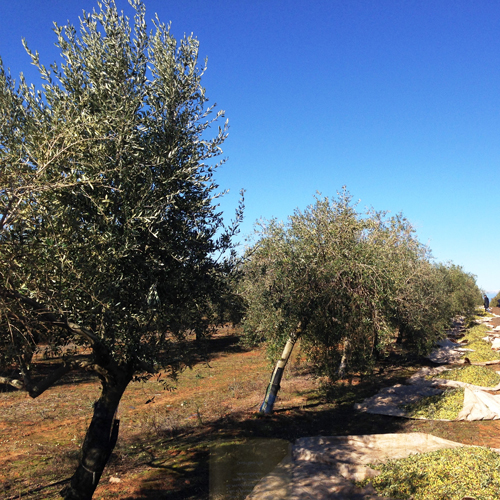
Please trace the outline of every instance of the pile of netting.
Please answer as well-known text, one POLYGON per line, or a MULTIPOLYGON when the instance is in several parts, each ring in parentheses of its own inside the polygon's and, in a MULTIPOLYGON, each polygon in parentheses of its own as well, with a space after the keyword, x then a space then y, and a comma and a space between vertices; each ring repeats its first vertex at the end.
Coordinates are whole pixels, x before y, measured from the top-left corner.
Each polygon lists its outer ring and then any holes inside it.
POLYGON ((500 328, 487 323, 491 317, 487 317, 468 329, 454 329, 444 341, 430 354, 429 358, 436 363, 446 363, 446 365, 433 368, 422 368, 404 383, 381 389, 376 395, 366 399, 361 403, 355 405, 355 409, 372 413, 419 419, 444 420, 477 420, 500 419, 500 379, 500 374, 495 371, 496 365, 500 365, 500 352, 496 347, 500 348, 500 328))

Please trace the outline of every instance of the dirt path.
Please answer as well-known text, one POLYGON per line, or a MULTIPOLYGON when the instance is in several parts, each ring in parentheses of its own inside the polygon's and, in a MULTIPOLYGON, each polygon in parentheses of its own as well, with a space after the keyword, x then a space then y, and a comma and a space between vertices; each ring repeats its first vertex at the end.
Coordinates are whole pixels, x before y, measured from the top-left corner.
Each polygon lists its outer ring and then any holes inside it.
POLYGON ((493 318, 492 318, 490 322, 494 327, 499 326, 500 326, 500 308, 498 307, 492 307, 492 312, 498 316, 493 318))

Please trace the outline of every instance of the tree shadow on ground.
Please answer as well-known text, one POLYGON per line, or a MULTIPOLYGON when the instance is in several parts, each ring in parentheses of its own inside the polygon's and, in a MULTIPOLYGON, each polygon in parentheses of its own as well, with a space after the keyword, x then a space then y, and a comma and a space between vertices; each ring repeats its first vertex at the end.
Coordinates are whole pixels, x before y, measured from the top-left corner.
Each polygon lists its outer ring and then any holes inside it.
POLYGON ((488 424, 491 435, 498 435, 498 422, 468 422, 418 421, 382 415, 370 414, 352 409, 352 400, 375 394, 380 387, 402 382, 405 377, 391 377, 381 380, 376 377, 371 381, 362 382, 355 386, 344 386, 343 398, 341 388, 336 391, 340 402, 329 401, 325 398, 300 407, 281 409, 270 415, 235 413, 210 423, 193 428, 185 428, 163 435, 140 436, 131 444, 145 453, 131 463, 124 463, 116 454, 109 464, 108 473, 122 475, 134 474, 135 493, 128 497, 121 496, 122 500, 156 500, 243 500, 261 478, 272 470, 279 461, 279 456, 273 464, 266 464, 267 470, 259 464, 251 471, 251 457, 243 456, 239 448, 246 454, 245 446, 257 441, 269 443, 269 453, 276 455, 276 442, 281 439, 292 444, 297 438, 311 436, 330 436, 422 432, 468 444, 474 444, 480 427, 488 424), (219 488, 214 492, 213 475, 224 476, 226 495, 219 488), (223 473, 213 474, 214 455, 220 455, 220 449, 225 455, 219 464, 223 473), (145 473, 139 477, 135 475, 139 470, 145 473))
MULTIPOLYGON (((269 441, 269 453, 275 451, 276 439, 283 439, 291 442, 300 437, 322 435, 326 436, 337 435, 372 434, 401 432, 403 428, 401 419, 346 410, 341 411, 327 410, 310 412, 306 409, 294 414, 277 413, 268 417, 252 418, 239 422, 231 417, 217 423, 212 430, 203 436, 196 433, 180 435, 175 439, 175 445, 193 451, 188 455, 184 464, 178 463, 172 468, 149 465, 158 469, 149 473, 147 479, 144 479, 137 494, 126 499, 208 500, 214 487, 210 480, 215 474, 210 469, 214 462, 210 460, 211 451, 218 447, 231 448, 227 457, 219 466, 223 468, 230 466, 234 477, 226 477, 225 487, 228 495, 217 496, 218 500, 243 500, 261 478, 273 468, 266 470, 259 476, 262 467, 260 463, 255 464, 255 469, 252 473, 251 458, 241 456, 237 451, 238 445, 251 443, 252 440, 269 441), (242 484, 242 474, 247 475, 242 484)), ((275 460, 274 467, 279 463, 281 457, 275 460)), ((170 446, 169 442, 163 442, 164 447, 170 446)))
MULTIPOLYGON (((187 342, 191 349, 193 365, 209 361, 220 356, 225 356, 251 350, 240 343, 240 338, 237 334, 220 336, 218 335, 197 341, 193 339, 187 342)), ((83 369, 78 369, 65 374, 61 379, 54 383, 53 387, 59 387, 69 385, 76 385, 98 381, 98 377, 92 372, 87 371, 83 369)), ((62 364, 62 358, 54 357, 50 358, 43 358, 35 360, 34 381, 41 380, 51 374, 56 368, 62 364)), ((15 392, 20 390, 8 384, 0 384, 0 393, 5 392, 15 392)), ((82 360, 86 358, 86 354, 79 354, 74 358, 82 360)), ((4 376, 13 376, 9 373, 5 373, 4 376)))
MULTIPOLYGON (((312 394, 308 404, 276 410, 272 415, 234 413, 218 420, 192 429, 179 429, 175 436, 161 437, 153 445, 159 456, 162 450, 185 450, 184 460, 171 461, 156 458, 156 462, 149 463, 149 467, 159 469, 149 473, 148 478, 143 481, 139 493, 126 499, 207 500, 211 498, 241 500, 249 493, 258 480, 269 471, 251 473, 250 458, 238 456, 237 443, 251 443, 253 439, 263 443, 269 442, 269 454, 276 446, 276 439, 291 443, 299 437, 370 434, 408 432, 408 422, 401 418, 370 414, 354 410, 353 403, 375 394, 381 387, 402 383, 408 376, 403 370, 397 369, 359 381, 354 385, 347 384, 325 387, 320 394, 312 394), (214 496, 213 485, 210 480, 215 474, 209 469, 214 466, 213 453, 219 446, 228 450, 220 466, 234 470, 234 485, 225 470, 228 495, 214 496), (242 465, 242 471, 238 475, 238 459, 242 465)), ((257 463, 255 471, 263 469, 257 463)), ((281 460, 278 456, 273 467, 281 460)))
POLYGON ((152 445, 161 455, 161 450, 183 450, 185 459, 170 463, 171 467, 166 467, 150 473, 137 494, 126 499, 211 500, 243 500, 259 480, 279 462, 279 456, 271 469, 265 470, 257 462, 253 473, 250 466, 255 457, 243 456, 241 450, 247 454, 245 446, 253 442, 268 443, 269 454, 275 451, 277 440, 292 443, 300 437, 317 436, 337 436, 421 432, 463 443, 487 445, 489 437, 498 434, 499 422, 458 422, 415 420, 367 413, 353 409, 354 404, 374 395, 382 388, 404 383, 408 379, 410 367, 414 370, 423 366, 436 366, 424 358, 395 354, 377 366, 377 372, 369 377, 357 377, 349 382, 326 385, 319 391, 312 390, 305 394, 308 403, 291 407, 276 409, 273 414, 267 415, 246 412, 230 414, 221 419, 192 428, 179 429, 175 435, 161 436, 152 445), (215 475, 222 476, 225 482, 226 494, 214 490, 213 480, 215 475), (214 474, 214 457, 220 449, 225 450, 218 466, 222 467, 222 474, 214 474), (485 443, 477 439, 480 433, 484 435, 485 443))
POLYGON ((241 337, 237 334, 231 335, 218 335, 198 340, 193 340, 189 343, 192 347, 194 356, 195 364, 222 356, 227 356, 234 354, 245 352, 247 352, 252 349, 246 346, 240 341, 241 337))

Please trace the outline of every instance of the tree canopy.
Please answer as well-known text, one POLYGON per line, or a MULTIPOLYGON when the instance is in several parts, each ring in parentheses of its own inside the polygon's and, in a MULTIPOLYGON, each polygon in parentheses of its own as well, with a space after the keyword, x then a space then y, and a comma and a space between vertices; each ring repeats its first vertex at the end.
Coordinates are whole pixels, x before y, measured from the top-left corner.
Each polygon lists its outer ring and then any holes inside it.
POLYGON ((302 346, 317 371, 335 379, 349 372, 369 370, 375 361, 386 354, 396 340, 418 353, 426 352, 440 338, 453 317, 459 314, 472 314, 480 297, 474 278, 454 264, 434 264, 428 248, 419 242, 410 223, 401 215, 389 216, 384 212, 369 211, 361 214, 345 189, 335 199, 318 197, 315 203, 303 211, 298 210, 284 222, 273 220, 262 223, 258 229, 256 243, 248 249, 243 269, 244 278, 241 285, 241 292, 248 304, 243 324, 249 338, 255 341, 265 340, 268 344, 270 356, 276 360, 287 339, 301 337, 302 346))
POLYGON ((218 298, 227 292, 225 276, 231 267, 232 240, 243 211, 239 205, 234 223, 226 227, 216 201, 220 193, 213 174, 224 161, 215 161, 227 136, 228 124, 216 125, 225 114, 209 105, 201 80, 207 64, 199 64, 197 39, 190 35, 176 41, 169 27, 155 18, 152 32, 146 26, 145 7, 141 0, 129 1, 135 11, 133 22, 117 10, 114 0, 103 0, 98 10, 81 15, 79 31, 72 25, 54 27, 62 62, 44 67, 37 52, 28 51, 44 82, 40 91, 20 76, 18 84, 0 64, 0 355, 6 381, 36 397, 71 369, 84 368, 99 375, 103 389, 84 443, 81 463, 64 495, 68 498, 90 498, 113 446, 113 416, 126 385, 135 377, 166 368, 171 373, 189 361, 189 350, 172 348, 193 330, 201 338, 215 319, 218 298), (46 379, 34 373, 33 356, 42 344, 46 353, 61 356, 63 360, 46 379))
POLYGON ((500 303, 500 292, 496 294, 496 296, 491 299, 490 304, 491 307, 498 307, 500 303))

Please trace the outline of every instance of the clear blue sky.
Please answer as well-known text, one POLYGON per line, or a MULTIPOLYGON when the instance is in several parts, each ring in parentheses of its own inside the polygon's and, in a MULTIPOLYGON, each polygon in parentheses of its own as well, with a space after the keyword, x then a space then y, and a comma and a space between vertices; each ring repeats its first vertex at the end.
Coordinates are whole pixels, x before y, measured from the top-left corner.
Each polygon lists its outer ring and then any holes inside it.
MULTIPOLYGON (((203 81, 210 99, 226 112, 231 128, 224 150, 229 161, 218 174, 221 187, 232 189, 222 205, 229 216, 237 202, 239 189, 246 188, 246 218, 241 232, 248 235, 258 217, 285 219, 296 207, 306 208, 317 191, 332 197, 344 184, 361 206, 405 214, 414 225, 420 240, 430 246, 437 261, 452 261, 477 276, 479 286, 488 291, 500 289, 500 236, 497 227, 500 145, 500 3, 496 1, 430 0, 210 0, 146 0, 149 19, 157 12, 162 21, 171 23, 175 36, 193 33, 200 41, 202 57, 208 56, 208 70, 203 81)), ((58 58, 51 22, 77 24, 82 9, 91 10, 97 3, 89 0, 0 0, 0 55, 15 77, 23 70, 29 82, 37 78, 20 41, 24 37, 46 65, 58 58)), ((129 10, 126 0, 117 0, 117 7, 129 10)))

